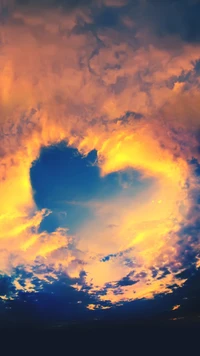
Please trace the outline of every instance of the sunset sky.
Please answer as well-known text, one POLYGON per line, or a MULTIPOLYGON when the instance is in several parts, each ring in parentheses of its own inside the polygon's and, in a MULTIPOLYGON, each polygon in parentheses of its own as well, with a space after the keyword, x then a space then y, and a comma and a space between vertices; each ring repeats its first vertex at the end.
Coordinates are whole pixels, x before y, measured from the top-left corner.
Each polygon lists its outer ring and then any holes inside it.
POLYGON ((111 318, 119 318, 127 313, 133 317, 166 313, 166 319, 175 320, 192 315, 200 318, 200 215, 200 0, 0 0, 0 314, 2 322, 24 321, 39 322, 41 318, 51 322, 111 318))

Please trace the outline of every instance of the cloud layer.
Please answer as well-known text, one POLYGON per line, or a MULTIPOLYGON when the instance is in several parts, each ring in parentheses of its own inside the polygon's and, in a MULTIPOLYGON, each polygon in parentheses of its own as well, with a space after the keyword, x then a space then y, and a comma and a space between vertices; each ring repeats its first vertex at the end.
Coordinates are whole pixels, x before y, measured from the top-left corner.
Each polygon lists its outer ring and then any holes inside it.
MULTIPOLYGON (((196 38, 190 41, 177 31, 176 27, 161 37, 159 31, 153 26, 154 18, 147 21, 145 15, 153 5, 150 1, 137 1, 135 17, 133 7, 125 1, 106 1, 92 3, 87 0, 81 8, 78 1, 74 7, 71 2, 53 2, 50 6, 20 2, 2 2, 0 33, 1 44, 0 69, 0 180, 0 194, 1 198, 0 215, 0 269, 2 274, 12 275, 17 267, 21 266, 30 275, 27 283, 31 283, 33 290, 39 288, 33 281, 57 279, 60 271, 66 273, 66 278, 76 278, 80 281, 73 287, 96 295, 99 300, 113 303, 140 298, 152 298, 155 294, 171 292, 175 286, 180 286, 186 281, 178 277, 179 272, 188 267, 184 251, 191 247, 195 256, 193 263, 198 266, 199 238, 188 233, 183 234, 181 230, 198 222, 197 190, 199 183, 194 168, 189 162, 193 159, 199 160, 199 102, 199 77, 200 45, 196 38), (139 170, 143 179, 152 179, 151 183, 146 190, 135 198, 120 196, 101 202, 86 202, 94 212, 94 219, 85 223, 75 236, 69 236, 67 230, 59 229, 52 234, 38 232, 39 226, 47 211, 38 211, 34 201, 30 178, 30 169, 33 161, 39 157, 41 147, 55 144, 63 140, 85 155, 93 149, 98 150, 98 162, 102 177, 112 172, 129 169, 139 170), (47 272, 50 265, 54 272, 47 272), (109 14, 109 21, 104 20, 109 14), (84 278, 79 277, 84 271, 84 278)), ((14 279, 16 290, 20 289, 19 283, 14 279)), ((163 12, 163 7, 159 5, 157 10, 163 12)))

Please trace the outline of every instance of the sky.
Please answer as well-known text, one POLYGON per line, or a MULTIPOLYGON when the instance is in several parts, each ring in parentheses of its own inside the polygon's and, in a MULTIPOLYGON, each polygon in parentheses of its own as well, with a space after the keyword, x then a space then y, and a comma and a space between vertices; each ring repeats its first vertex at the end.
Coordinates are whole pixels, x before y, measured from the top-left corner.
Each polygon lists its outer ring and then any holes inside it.
POLYGON ((2 324, 24 322, 40 324, 42 319, 51 324, 75 321, 119 319, 129 314, 135 320, 147 317, 162 318, 173 321, 200 317, 199 290, 200 266, 200 113, 200 0, 194 0, 81 0, 0 0, 0 250, 0 312, 2 324))

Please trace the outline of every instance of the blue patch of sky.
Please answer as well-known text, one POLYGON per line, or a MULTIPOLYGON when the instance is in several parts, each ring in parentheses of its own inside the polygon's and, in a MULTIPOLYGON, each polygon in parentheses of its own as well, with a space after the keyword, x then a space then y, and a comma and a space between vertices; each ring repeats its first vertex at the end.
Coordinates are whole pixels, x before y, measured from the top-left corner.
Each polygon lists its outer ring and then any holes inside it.
POLYGON ((149 181, 140 180, 140 173, 136 171, 130 170, 110 174, 104 177, 100 177, 100 171, 97 162, 97 151, 93 150, 86 156, 82 156, 76 149, 68 147, 65 141, 55 146, 41 148, 40 156, 37 161, 33 162, 30 172, 31 182, 34 194, 34 199, 36 204, 39 209, 46 208, 52 210, 51 214, 45 217, 40 227, 40 231, 46 231, 51 232, 60 227, 69 227, 70 233, 74 233, 78 227, 82 223, 88 218, 92 218, 92 208, 86 203, 93 201, 102 201, 110 199, 121 194, 125 197, 130 198, 130 195, 142 189, 149 181))
POLYGON ((195 158, 192 159, 188 162, 195 167, 195 173, 199 178, 200 174, 200 165, 197 159, 195 158))

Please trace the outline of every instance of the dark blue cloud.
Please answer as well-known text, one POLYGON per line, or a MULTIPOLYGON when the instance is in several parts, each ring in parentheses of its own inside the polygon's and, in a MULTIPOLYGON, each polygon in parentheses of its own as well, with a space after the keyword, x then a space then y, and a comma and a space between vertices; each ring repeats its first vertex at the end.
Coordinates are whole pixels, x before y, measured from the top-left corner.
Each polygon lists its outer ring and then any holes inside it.
POLYGON ((149 27, 150 31, 154 31, 158 36, 163 37, 167 35, 176 35, 181 37, 184 41, 191 42, 196 42, 200 40, 200 24, 199 20, 200 10, 200 0, 165 0, 167 1, 148 0, 142 7, 142 2, 138 0, 139 1, 134 2, 134 7, 129 2, 129 16, 136 20, 136 22, 138 18, 138 25, 149 27))
MULTIPOLYGON (((77 292, 74 288, 70 287, 70 283, 78 281, 76 279, 72 280, 67 279, 65 275, 60 275, 58 280, 52 284, 44 283, 42 291, 37 293, 30 293, 20 292, 17 299, 0 303, 0 312, 1 318, 0 327, 4 326, 18 326, 47 327, 63 328, 73 326, 73 323, 79 323, 76 325, 84 325, 88 321, 98 320, 95 325, 108 325, 108 322, 115 321, 138 325, 138 323, 165 323, 176 317, 177 318, 185 317, 182 320, 190 322, 191 318, 196 318, 200 313, 200 286, 199 281, 200 275, 200 271, 189 269, 183 272, 181 278, 188 278, 188 280, 182 288, 173 287, 174 291, 172 294, 156 296, 153 300, 137 300, 129 302, 120 303, 120 305, 112 307, 111 309, 90 311, 85 307, 89 304, 99 304, 98 300, 95 295, 89 295, 84 291, 77 292), (177 311, 172 311, 173 306, 178 304, 182 305, 177 311)), ((123 279, 115 293, 121 294, 120 287, 128 284, 128 279, 123 279)), ((106 307, 111 305, 105 302, 100 304, 106 307)), ((23 278, 22 271, 15 272, 21 274, 21 278, 23 278)))
POLYGON ((113 28, 117 27, 120 23, 120 15, 122 14, 122 10, 120 7, 120 12, 118 8, 106 7, 105 7, 98 11, 97 13, 94 17, 95 26, 98 28, 113 28))
POLYGON ((117 283, 117 286, 121 287, 122 286, 128 286, 136 284, 139 280, 134 280, 136 281, 131 280, 130 277, 127 276, 123 278, 117 283))
MULTIPOLYGON (((180 36, 185 42, 198 42, 200 39, 200 23, 199 19, 200 13, 200 0, 167 0, 163 1, 153 0, 149 0, 145 2, 138 0, 133 1, 129 0, 126 5, 122 5, 121 7, 109 6, 105 6, 105 3, 93 0, 15 0, 15 8, 23 8, 32 11, 36 9, 39 11, 43 8, 56 8, 61 7, 65 12, 65 8, 68 11, 78 8, 84 8, 89 10, 94 23, 87 24, 82 20, 80 24, 78 18, 77 20, 76 31, 89 31, 96 32, 100 29, 110 28, 124 31, 125 29, 124 23, 121 20, 124 15, 133 20, 137 25, 138 31, 142 28, 148 28, 162 38, 168 35, 175 35, 180 36)), ((9 1, 1 8, 1 17, 7 18, 9 11, 13 7, 9 1)), ((134 28, 132 34, 136 33, 134 28)))
POLYGON ((0 275, 0 296, 10 296, 14 290, 14 288, 12 284, 12 278, 6 275, 0 275))

